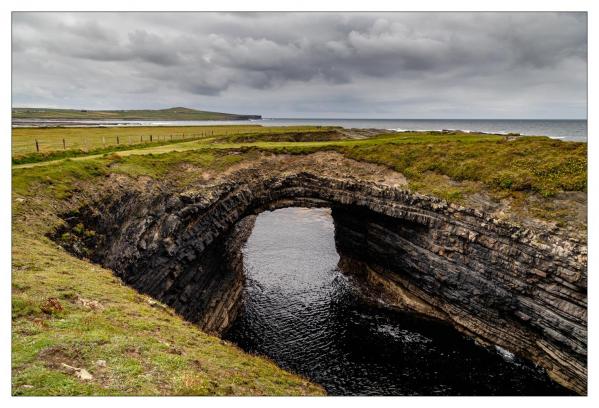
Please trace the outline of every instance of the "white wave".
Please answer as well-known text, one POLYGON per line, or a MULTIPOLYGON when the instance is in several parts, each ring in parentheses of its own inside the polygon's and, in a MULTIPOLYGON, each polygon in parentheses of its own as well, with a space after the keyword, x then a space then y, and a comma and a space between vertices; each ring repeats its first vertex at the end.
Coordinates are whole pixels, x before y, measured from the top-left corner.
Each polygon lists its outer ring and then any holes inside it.
POLYGON ((443 130, 441 129, 411 129, 393 128, 389 128, 385 129, 388 130, 398 132, 440 132, 443 130))
POLYGON ((380 333, 386 334, 401 341, 405 343, 428 343, 432 341, 432 340, 418 333, 405 330, 399 328, 395 326, 388 324, 382 324, 377 327, 377 331, 380 333))
POLYGON ((507 350, 502 348, 502 347, 496 345, 495 348, 498 354, 505 360, 509 362, 511 362, 514 360, 515 356, 515 355, 507 350))

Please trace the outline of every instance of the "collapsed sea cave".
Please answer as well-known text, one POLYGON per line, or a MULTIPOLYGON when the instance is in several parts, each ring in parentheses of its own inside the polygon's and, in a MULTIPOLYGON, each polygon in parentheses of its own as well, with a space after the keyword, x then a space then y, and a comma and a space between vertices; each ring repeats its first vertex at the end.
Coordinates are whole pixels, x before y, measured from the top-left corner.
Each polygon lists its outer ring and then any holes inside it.
POLYGON ((112 175, 107 188, 78 210, 63 214, 65 224, 51 235, 68 251, 109 268, 127 284, 171 306, 182 316, 208 332, 220 335, 230 326, 239 312, 244 283, 242 246, 250 235, 257 215, 267 210, 291 207, 330 207, 335 229, 335 245, 340 257, 340 267, 350 274, 391 308, 405 310, 443 321, 482 344, 497 346, 543 367, 554 381, 579 394, 587 394, 587 295, 586 245, 566 237, 525 229, 494 218, 478 210, 448 204, 442 200, 413 193, 408 190, 351 177, 344 178, 302 171, 246 173, 244 177, 230 177, 213 184, 205 184, 179 191, 171 185, 151 180, 140 183, 123 176, 112 175))

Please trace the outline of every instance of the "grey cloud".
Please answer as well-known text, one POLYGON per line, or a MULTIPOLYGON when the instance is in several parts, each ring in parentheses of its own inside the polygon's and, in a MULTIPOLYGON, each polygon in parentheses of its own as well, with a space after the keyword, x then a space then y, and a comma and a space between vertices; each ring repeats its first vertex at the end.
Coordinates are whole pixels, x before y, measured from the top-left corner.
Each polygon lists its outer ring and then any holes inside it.
POLYGON ((172 102, 208 109, 233 110, 266 114, 297 113, 311 115, 369 112, 390 115, 431 115, 462 111, 461 116, 497 114, 496 105, 516 100, 529 107, 512 112, 516 116, 541 112, 583 116, 586 99, 587 22, 585 13, 22 13, 13 13, 13 105, 25 104, 80 107, 161 107, 172 102), (77 86, 77 96, 65 92, 77 86), (258 102, 248 106, 248 95, 258 102), (461 105, 456 105, 455 95, 461 96, 461 105))

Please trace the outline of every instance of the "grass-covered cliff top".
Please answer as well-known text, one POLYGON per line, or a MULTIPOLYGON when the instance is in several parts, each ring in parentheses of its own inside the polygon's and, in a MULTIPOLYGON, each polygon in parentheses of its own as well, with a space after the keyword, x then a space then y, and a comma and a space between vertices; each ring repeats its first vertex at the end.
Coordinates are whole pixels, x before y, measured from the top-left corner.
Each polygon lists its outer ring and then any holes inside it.
POLYGON ((334 150, 352 159, 382 164, 402 173, 407 177, 413 190, 435 195, 450 201, 459 201, 472 194, 483 190, 499 198, 520 198, 535 196, 541 201, 570 192, 587 192, 587 144, 555 140, 545 137, 509 137, 500 135, 430 132, 386 133, 371 137, 333 127, 283 127, 269 128, 257 126, 222 126, 218 127, 92 128, 42 129, 13 129, 13 161, 14 169, 37 166, 44 168, 17 174, 31 179, 51 171, 48 164, 56 160, 72 159, 74 163, 61 161, 56 170, 77 166, 80 161, 106 172, 110 160, 102 156, 113 153, 119 156, 113 160, 153 163, 148 169, 149 173, 166 172, 175 164, 193 159, 175 152, 223 152, 257 150, 275 153, 306 154, 324 150, 334 150), (32 153, 24 147, 35 143, 44 144, 44 150, 39 153, 32 153), (70 148, 64 148, 62 139, 69 140, 70 148))
POLYGON ((397 133, 366 137, 360 133, 324 128, 301 128, 222 127, 188 129, 195 138, 170 140, 167 128, 152 128, 153 133, 164 138, 127 145, 105 143, 108 138, 118 132, 145 132, 139 128, 14 129, 13 134, 13 167, 12 332, 12 394, 51 395, 94 394, 320 394, 322 390, 301 378, 285 372, 266 359, 248 355, 235 347, 203 333, 174 314, 171 310, 125 286, 107 270, 69 255, 46 236, 60 221, 57 214, 80 205, 87 199, 86 191, 94 191, 110 173, 166 179, 183 185, 197 179, 197 173, 184 172, 187 165, 204 172, 216 174, 231 167, 272 154, 308 154, 321 151, 333 151, 348 158, 382 165, 402 173, 408 181, 408 189, 467 205, 483 204, 497 213, 515 214, 584 233, 586 223, 587 145, 536 137, 508 138, 500 135, 425 133, 397 133), (58 140, 68 134, 73 138, 87 138, 90 148, 63 149, 62 142, 51 145, 41 154, 23 152, 18 146, 49 135, 58 140), (93 378, 81 379, 81 372, 68 367, 85 369, 93 378))
POLYGON ((31 108, 12 108, 12 117, 15 119, 47 119, 58 120, 62 119, 99 120, 238 120, 259 118, 259 115, 249 115, 204 111, 181 107, 176 107, 167 109, 151 110, 98 110, 76 109, 31 108))

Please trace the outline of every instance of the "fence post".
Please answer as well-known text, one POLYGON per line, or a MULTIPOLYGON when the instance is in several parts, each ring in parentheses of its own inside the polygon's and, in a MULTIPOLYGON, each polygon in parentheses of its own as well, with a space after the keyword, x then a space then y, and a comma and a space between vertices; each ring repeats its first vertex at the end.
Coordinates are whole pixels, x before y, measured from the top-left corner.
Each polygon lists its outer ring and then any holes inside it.
POLYGON ((150 133, 150 142, 154 141, 153 140, 153 137, 150 133))
POLYGON ((170 136, 170 141, 172 141, 173 140, 172 133, 170 136))
POLYGON ((129 143, 127 144, 131 144, 131 135, 128 135, 128 141, 129 143))
POLYGON ((66 150, 66 143, 64 138, 62 139, 63 145, 63 150, 66 150))
POLYGON ((140 143, 143 143, 143 135, 140 135, 140 143))
POLYGON ((39 154, 40 149, 39 151, 39 144, 37 139, 35 139, 36 150, 39 154))
POLYGON ((102 139, 103 143, 103 147, 105 147, 105 136, 103 135, 102 139))
POLYGON ((120 143, 118 134, 116 137, 117 143, 118 146, 120 143))

